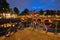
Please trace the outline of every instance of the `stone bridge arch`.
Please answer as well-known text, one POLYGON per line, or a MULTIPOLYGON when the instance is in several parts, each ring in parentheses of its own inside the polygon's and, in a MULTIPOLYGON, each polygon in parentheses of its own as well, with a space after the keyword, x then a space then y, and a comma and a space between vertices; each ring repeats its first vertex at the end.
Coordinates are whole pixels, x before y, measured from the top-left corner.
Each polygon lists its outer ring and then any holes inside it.
POLYGON ((50 19, 44 19, 43 22, 47 21, 51 23, 52 23, 52 20, 50 19))

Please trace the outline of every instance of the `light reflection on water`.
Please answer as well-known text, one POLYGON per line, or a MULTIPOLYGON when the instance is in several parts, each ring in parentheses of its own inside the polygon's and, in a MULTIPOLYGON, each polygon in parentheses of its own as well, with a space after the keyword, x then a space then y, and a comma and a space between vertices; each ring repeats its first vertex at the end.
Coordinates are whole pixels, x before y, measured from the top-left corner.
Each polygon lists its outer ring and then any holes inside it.
POLYGON ((0 25, 0 27, 9 28, 7 27, 15 26, 15 24, 13 23, 7 23, 0 25))
MULTIPOLYGON (((4 28, 12 27, 11 28, 9 31, 12 31, 12 32, 19 28, 19 29, 23 28, 21 29, 28 27, 26 26, 32 27, 36 29, 42 30, 46 31, 45 25, 44 25, 40 23, 33 22, 29 23, 24 22, 21 22, 17 23, 9 23, 0 25, 1 26, 3 27, 4 25, 4 28), (17 29, 17 27, 18 27, 18 28, 17 29), (12 29, 13 30, 11 30, 11 29, 12 29)), ((47 27, 47 32, 54 32, 54 28, 51 28, 47 27)))

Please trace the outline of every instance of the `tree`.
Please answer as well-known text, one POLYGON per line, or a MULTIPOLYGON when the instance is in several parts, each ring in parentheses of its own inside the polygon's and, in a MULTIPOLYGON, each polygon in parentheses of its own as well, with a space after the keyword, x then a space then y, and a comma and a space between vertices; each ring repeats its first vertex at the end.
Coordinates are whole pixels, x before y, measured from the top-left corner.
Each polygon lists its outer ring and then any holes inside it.
POLYGON ((50 10, 46 10, 46 14, 44 15, 48 16, 46 15, 51 15, 51 14, 50 10))
POLYGON ((20 15, 28 15, 29 10, 27 8, 25 9, 24 10, 20 15))
POLYGON ((41 9, 39 12, 40 15, 43 15, 44 13, 45 12, 41 9))
POLYGON ((0 13, 5 12, 5 13, 10 11, 9 5, 6 0, 0 0, 0 13))
POLYGON ((8 2, 5 0, 0 0, 0 13, 2 13, 2 17, 3 17, 3 13, 11 12, 10 11, 10 10, 8 2))
MULTIPOLYGON (((11 12, 10 11, 10 10, 8 2, 5 0, 0 0, 0 13, 2 13, 2 19, 3 17, 3 13, 11 12)), ((5 18, 6 20, 6 16, 5 14, 5 18)), ((6 21, 5 19, 4 21, 6 21)), ((6 24, 6 26, 7 26, 7 25, 6 24)))
POLYGON ((46 10, 46 14, 44 15, 51 15, 51 16, 55 15, 55 11, 51 10, 46 10))
POLYGON ((19 11, 17 7, 14 7, 14 14, 15 12, 18 16, 19 12, 19 11))
POLYGON ((51 16, 55 16, 55 11, 51 10, 51 16))
POLYGON ((56 15, 60 15, 60 10, 57 10, 56 13, 56 15))

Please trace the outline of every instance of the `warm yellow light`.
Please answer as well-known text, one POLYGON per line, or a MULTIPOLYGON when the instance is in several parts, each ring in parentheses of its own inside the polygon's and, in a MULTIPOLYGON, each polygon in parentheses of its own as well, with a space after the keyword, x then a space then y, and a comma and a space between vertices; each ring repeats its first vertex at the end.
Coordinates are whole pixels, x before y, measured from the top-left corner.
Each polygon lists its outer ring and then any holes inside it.
POLYGON ((3 13, 3 17, 6 18, 11 18, 11 14, 9 13, 3 13))
POLYGON ((6 14, 6 18, 11 18, 11 15, 10 14, 6 14))
POLYGON ((15 14, 10 15, 13 17, 11 18, 17 18, 17 15, 15 14))
POLYGON ((49 18, 49 22, 52 23, 52 22, 49 18))
POLYGON ((12 14, 11 16, 11 13, 4 13, 0 15, 3 15, 3 18, 17 18, 17 14, 12 14))
POLYGON ((11 27, 12 24, 8 23, 0 25, 5 28, 10 27, 11 27))
POLYGON ((24 20, 24 18, 20 18, 23 20, 24 20))
POLYGON ((1 16, 0 19, 2 18, 1 16))

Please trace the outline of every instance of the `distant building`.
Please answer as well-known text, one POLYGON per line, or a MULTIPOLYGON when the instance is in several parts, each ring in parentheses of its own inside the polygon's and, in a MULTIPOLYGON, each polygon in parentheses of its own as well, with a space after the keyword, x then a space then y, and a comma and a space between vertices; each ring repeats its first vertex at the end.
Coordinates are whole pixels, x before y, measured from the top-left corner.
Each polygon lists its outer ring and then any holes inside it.
POLYGON ((0 15, 0 19, 3 18, 17 18, 17 14, 5 13, 1 13, 0 15))

